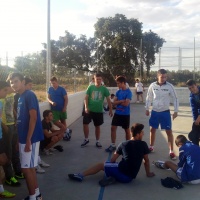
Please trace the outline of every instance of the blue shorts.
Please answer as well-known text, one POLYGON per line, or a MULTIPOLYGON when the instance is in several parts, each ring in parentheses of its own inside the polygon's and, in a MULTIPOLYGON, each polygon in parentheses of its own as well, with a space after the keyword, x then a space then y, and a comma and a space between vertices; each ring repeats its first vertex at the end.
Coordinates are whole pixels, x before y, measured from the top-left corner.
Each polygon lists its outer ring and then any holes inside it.
POLYGON ((161 129, 170 130, 171 130, 172 125, 171 121, 171 117, 170 112, 169 110, 161 112, 157 112, 152 110, 150 119, 149 120, 149 125, 154 128, 157 129, 158 129, 160 123, 161 129))
POLYGON ((129 177, 130 176, 127 176, 119 171, 118 167, 118 163, 105 162, 104 165, 104 170, 107 177, 113 177, 118 181, 123 183, 127 183, 131 182, 133 178, 129 177))

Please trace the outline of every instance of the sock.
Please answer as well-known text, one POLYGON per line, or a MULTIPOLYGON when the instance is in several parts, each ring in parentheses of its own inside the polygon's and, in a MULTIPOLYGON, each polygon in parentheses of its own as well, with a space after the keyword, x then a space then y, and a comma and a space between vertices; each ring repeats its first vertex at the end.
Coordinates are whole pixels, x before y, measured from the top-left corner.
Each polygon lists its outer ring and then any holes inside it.
POLYGON ((39 188, 36 188, 35 191, 36 196, 40 195, 40 193, 39 188))
POLYGON ((100 141, 98 140, 96 140, 96 143, 100 141))
POLYGON ((111 143, 111 146, 114 147, 115 147, 115 143, 111 143))
POLYGON ((36 194, 32 195, 29 195, 29 200, 35 200, 36 198, 36 194))
POLYGON ((90 139, 86 138, 84 139, 87 141, 90 139))
POLYGON ((4 188, 3 185, 0 185, 0 193, 4 192, 4 188))
POLYGON ((149 146, 149 147, 154 149, 154 146, 149 146))
POLYGON ((172 151, 171 149, 169 153, 173 153, 173 149, 172 151))
POLYGON ((38 165, 41 161, 41 159, 39 155, 38 158, 38 165))

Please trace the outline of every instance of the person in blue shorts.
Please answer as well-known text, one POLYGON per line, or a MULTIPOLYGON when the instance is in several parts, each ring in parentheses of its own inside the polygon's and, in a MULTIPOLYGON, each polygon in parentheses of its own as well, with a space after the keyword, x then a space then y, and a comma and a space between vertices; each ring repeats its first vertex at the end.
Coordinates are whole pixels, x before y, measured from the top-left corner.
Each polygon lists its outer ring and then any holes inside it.
POLYGON ((143 159, 147 178, 148 177, 152 177, 156 175, 152 172, 150 172, 150 165, 148 156, 149 150, 147 145, 146 142, 142 141, 143 135, 144 135, 144 131, 143 130, 144 126, 143 124, 135 123, 131 128, 132 138, 128 141, 122 142, 117 148, 117 149, 111 159, 110 162, 100 163, 99 163, 88 169, 82 172, 83 173, 68 174, 68 177, 73 180, 79 181, 83 181, 84 177, 91 175, 93 175, 101 171, 105 171, 106 177, 106 178, 101 180, 99 183, 101 186, 105 186, 113 183, 116 181, 124 183, 128 183, 135 179, 140 169, 143 159), (116 161, 121 154, 122 158, 120 162, 116 162, 116 161))
POLYGON ((37 166, 38 162, 38 157, 40 141, 44 139, 41 121, 40 117, 40 113, 38 101, 36 96, 31 90, 26 90, 24 77, 22 74, 14 72, 9 75, 7 80, 9 81, 11 86, 15 92, 19 93, 20 95, 18 102, 17 113, 17 127, 19 142, 19 147, 20 159, 22 171, 25 177, 27 186, 29 192, 29 196, 28 196, 23 200, 34 200, 41 199, 42 197, 38 186, 35 167, 37 166))
POLYGON ((154 146, 156 134, 156 130, 157 130, 160 124, 161 128, 161 129, 165 129, 168 139, 169 155, 172 160, 173 160, 177 159, 173 151, 173 146, 174 140, 172 130, 171 116, 169 106, 170 108, 170 100, 173 99, 174 111, 172 115, 173 121, 178 115, 178 107, 179 105, 177 95, 173 85, 168 82, 167 81, 167 71, 164 69, 160 69, 157 73, 157 81, 152 83, 149 87, 148 90, 146 100, 146 116, 150 115, 149 109, 152 103, 152 107, 151 116, 149 120, 150 130, 150 146, 149 148, 151 152, 154 152, 154 146))
POLYGON ((125 133, 125 138, 126 140, 130 140, 131 136, 130 131, 129 125, 130 127, 130 102, 132 98, 132 93, 130 89, 128 88, 126 88, 126 78, 123 76, 119 76, 116 78, 116 82, 119 89, 116 93, 113 104, 117 106, 116 107, 115 113, 112 120, 111 127, 111 145, 107 148, 104 150, 107 152, 112 152, 116 150, 116 144, 115 146, 116 139, 116 135, 117 127, 120 126, 124 129, 125 133))

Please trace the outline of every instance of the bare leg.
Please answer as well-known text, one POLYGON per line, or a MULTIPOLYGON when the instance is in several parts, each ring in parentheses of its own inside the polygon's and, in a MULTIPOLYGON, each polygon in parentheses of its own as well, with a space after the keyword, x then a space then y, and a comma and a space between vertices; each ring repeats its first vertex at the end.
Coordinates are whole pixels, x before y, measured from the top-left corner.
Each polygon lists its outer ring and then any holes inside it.
POLYGON ((63 125, 65 127, 65 131, 67 128, 67 124, 65 119, 61 119, 63 120, 60 120, 63 125))
POLYGON ((143 94, 141 94, 141 97, 143 103, 143 94))
POLYGON ((166 133, 168 138, 168 142, 169 150, 173 151, 173 144, 174 140, 172 132, 172 130, 166 130, 166 133))
POLYGON ((150 127, 150 146, 154 146, 155 141, 155 137, 156 129, 152 127, 150 127))
POLYGON ((36 176, 36 172, 35 168, 22 168, 22 171, 25 176, 27 187, 28 187, 29 195, 34 195, 35 193, 35 189, 38 188, 37 180, 36 176))
POLYGON ((95 126, 95 130, 96 140, 99 140, 100 138, 100 126, 95 126))
POLYGON ((111 142, 114 143, 116 142, 116 134, 117 126, 111 126, 111 142))
POLYGON ((137 101, 139 101, 139 95, 137 93, 137 101))
POLYGON ((130 140, 131 139, 131 135, 129 127, 128 129, 125 129, 125 134, 126 140, 130 140))
POLYGON ((87 176, 95 174, 99 172, 100 171, 104 171, 104 163, 99 163, 90 168, 86 170, 82 173, 83 176, 87 176))
POLYGON ((89 125, 87 124, 83 124, 83 129, 85 138, 88 138, 89 134, 89 125))
POLYGON ((54 124, 61 129, 63 129, 65 131, 67 127, 62 123, 59 121, 55 121, 54 124))
POLYGON ((165 168, 169 169, 169 168, 174 172, 176 172, 178 168, 178 166, 174 163, 170 161, 166 161, 164 165, 165 168))
POLYGON ((59 141, 63 138, 62 137, 54 136, 53 136, 50 143, 45 147, 45 149, 49 149, 59 141))

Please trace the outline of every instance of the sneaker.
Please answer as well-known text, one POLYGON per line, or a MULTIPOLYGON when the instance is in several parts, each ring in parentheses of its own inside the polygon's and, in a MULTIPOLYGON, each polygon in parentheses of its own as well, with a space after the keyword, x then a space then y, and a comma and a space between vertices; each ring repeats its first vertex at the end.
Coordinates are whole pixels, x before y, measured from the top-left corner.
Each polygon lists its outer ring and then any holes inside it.
POLYGON ((99 185, 102 187, 103 187, 107 186, 116 182, 115 178, 111 177, 107 177, 109 178, 105 178, 99 181, 99 185))
POLYGON ((89 142, 89 140, 84 140, 82 144, 81 143, 81 147, 85 147, 89 142))
POLYGON ((102 148, 102 146, 100 142, 96 142, 96 147, 98 148, 102 148))
POLYGON ((19 183, 18 180, 14 177, 12 177, 8 180, 6 179, 5 183, 10 186, 17 186, 17 187, 21 185, 20 181, 19 183))
POLYGON ((45 171, 44 169, 39 166, 41 165, 39 165, 35 167, 36 171, 36 173, 42 174, 46 172, 45 171))
POLYGON ((37 197, 36 195, 36 200, 42 200, 42 197, 41 192, 37 197))
POLYGON ((154 152, 154 148, 153 147, 149 147, 150 154, 151 153, 153 153, 154 152))
POLYGON ((68 141, 70 141, 71 137, 70 133, 66 132, 64 134, 63 140, 68 141))
POLYGON ((20 179, 24 179, 25 178, 23 173, 19 172, 21 173, 15 173, 15 178, 20 179))
POLYGON ((174 153, 172 151, 169 155, 172 160, 176 160, 177 159, 174 153))
POLYGON ((29 200, 30 198, 28 195, 27 197, 22 200, 29 200))
POLYGON ((116 150, 116 146, 114 146, 110 145, 109 147, 104 150, 107 152, 112 152, 116 150))
POLYGON ((66 132, 71 134, 72 133, 72 129, 67 128, 66 132))
POLYGON ((51 166, 42 160, 38 163, 41 167, 45 167, 46 168, 51 166))
POLYGON ((154 161, 152 162, 157 168, 164 169, 165 169, 164 164, 164 162, 160 161, 154 161))
POLYGON ((81 182, 83 181, 83 176, 79 174, 68 174, 68 177, 73 180, 75 180, 81 182))
POLYGON ((57 150, 54 148, 50 148, 49 151, 53 153, 54 152, 57 150))
POLYGON ((9 192, 5 190, 3 191, 5 192, 1 192, 0 195, 1 198, 11 198, 16 196, 16 194, 9 192))
POLYGON ((45 149, 43 150, 44 154, 50 156, 48 155, 53 155, 53 153, 48 150, 50 149, 45 149))

